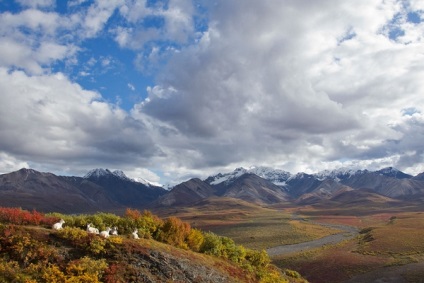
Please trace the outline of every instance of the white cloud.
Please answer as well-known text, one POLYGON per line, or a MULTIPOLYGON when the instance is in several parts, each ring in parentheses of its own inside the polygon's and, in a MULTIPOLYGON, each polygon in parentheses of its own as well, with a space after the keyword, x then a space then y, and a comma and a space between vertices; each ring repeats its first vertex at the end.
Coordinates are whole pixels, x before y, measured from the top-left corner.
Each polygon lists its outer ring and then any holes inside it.
POLYGON ((149 158, 158 153, 158 149, 152 142, 149 136, 145 134, 139 137, 145 131, 143 123, 130 118, 124 111, 114 106, 101 101, 101 96, 95 92, 83 90, 79 85, 72 83, 62 74, 35 76, 30 77, 20 71, 8 72, 5 68, 0 68, 0 116, 9 118, 0 120, 0 148, 5 152, 21 160, 31 160, 33 164, 51 163, 63 166, 68 163, 79 164, 84 168, 95 168, 99 161, 106 166, 113 167, 114 163, 128 162, 147 163, 149 158))
POLYGON ((163 42, 167 41, 182 44, 187 44, 195 31, 194 26, 193 17, 195 13, 192 1, 188 0, 170 0, 166 7, 159 4, 151 8, 146 1, 126 1, 125 5, 121 6, 120 10, 120 14, 127 20, 131 27, 117 27, 114 31, 116 40, 121 46, 137 50, 143 49, 147 43, 154 42, 163 42), (159 26, 144 26, 142 22, 150 17, 162 20, 164 24, 159 26))
MULTIPOLYGON (((68 3, 70 14, 64 15, 35 8, 47 8, 48 1, 26 2, 28 9, 15 13, 4 12, 0 14, 0 116, 9 118, 0 121, 0 150, 9 164, 47 164, 44 168, 60 166, 69 170, 69 164, 76 164, 80 171, 98 166, 122 169, 136 177, 145 174, 157 181, 160 170, 166 176, 185 178, 253 164, 272 166, 295 172, 300 171, 314 172, 334 166, 361 166, 374 167, 392 165, 412 171, 422 169, 423 147, 420 142, 423 132, 424 74, 423 45, 424 23, 407 20, 410 13, 423 18, 421 1, 373 0, 343 1, 290 1, 282 5, 280 0, 195 2, 207 6, 200 10, 190 0, 171 0, 167 2, 127 1, 96 1, 84 6, 77 6, 84 1, 76 0, 68 3), (85 90, 65 75, 53 72, 52 67, 56 62, 80 64, 79 77, 98 74, 94 68, 116 67, 119 63, 119 54, 90 54, 85 63, 77 62, 76 55, 83 50, 82 41, 110 36, 121 46, 133 51, 135 68, 153 78, 157 84, 147 88, 147 98, 127 113, 115 105, 104 101, 100 93, 85 90), (200 12, 208 22, 199 30, 200 12)), ((114 93, 118 101, 136 88, 131 82, 119 93, 114 93)), ((135 81, 131 76, 122 81, 135 81)))
MULTIPOLYGON (((395 126, 401 120, 401 109, 424 104, 422 93, 424 86, 419 77, 423 76, 419 50, 424 46, 419 42, 407 46, 393 41, 382 31, 403 8, 398 1, 375 1, 345 3, 301 1, 279 5, 278 1, 256 2, 219 2, 213 9, 209 28, 197 46, 191 46, 175 54, 155 87, 150 89, 148 99, 134 109, 173 127, 176 132, 171 132, 174 144, 169 154, 176 160, 175 167, 185 164, 188 168, 218 166, 241 163, 261 163, 293 167, 284 169, 298 169, 300 164, 306 164, 309 170, 317 170, 326 161, 333 164, 338 159, 371 164, 372 160, 391 160, 395 163, 406 149, 392 144, 390 140, 408 140, 406 133, 395 126)), ((413 144, 418 149, 422 146, 413 144)))
POLYGON ((16 159, 15 157, 8 154, 0 151, 0 174, 3 174, 18 170, 22 168, 30 168, 29 164, 26 162, 16 159))
POLYGON ((135 91, 135 88, 133 84, 129 83, 127 84, 128 88, 132 91, 135 91))
POLYGON ((56 2, 55 0, 16 0, 19 4, 25 7, 38 8, 46 8, 50 7, 50 8, 55 6, 56 2))
POLYGON ((84 27, 85 36, 89 38, 94 36, 100 31, 101 31, 106 23, 112 15, 114 11, 120 7, 124 2, 123 0, 113 0, 108 1, 96 0, 95 3, 90 6, 85 16, 83 25, 84 27))

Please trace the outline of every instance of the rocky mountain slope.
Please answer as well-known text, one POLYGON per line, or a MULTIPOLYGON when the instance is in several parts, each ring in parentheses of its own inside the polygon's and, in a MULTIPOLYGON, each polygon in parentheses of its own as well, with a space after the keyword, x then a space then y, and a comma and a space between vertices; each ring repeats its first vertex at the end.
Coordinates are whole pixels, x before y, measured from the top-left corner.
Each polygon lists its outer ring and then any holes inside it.
POLYGON ((206 178, 205 182, 215 186, 227 187, 246 174, 250 172, 256 172, 263 178, 271 182, 280 188, 293 201, 299 203, 313 203, 329 199, 341 192, 348 190, 368 190, 374 193, 390 198, 402 199, 406 200, 420 196, 424 196, 424 178, 422 173, 414 177, 391 167, 386 168, 376 171, 342 169, 330 171, 324 171, 314 174, 298 173, 294 175, 284 171, 263 167, 254 167, 249 169, 238 168, 232 172, 226 173, 222 173, 206 178))
POLYGON ((0 175, 0 206, 19 207, 26 209, 35 209, 45 212, 63 212, 74 213, 104 211, 112 211, 128 207, 141 208, 167 192, 163 188, 145 185, 134 181, 121 174, 102 169, 95 170, 91 172, 84 177, 73 177, 57 176, 53 174, 40 172, 30 169, 22 169, 11 173, 0 175))
POLYGON ((234 198, 249 202, 263 205, 277 203, 287 201, 289 197, 286 192, 276 185, 269 181, 251 173, 242 173, 215 185, 213 181, 209 180, 211 182, 201 180, 196 178, 175 186, 170 192, 160 198, 151 205, 154 206, 178 206, 191 205, 204 199, 212 197, 234 198))

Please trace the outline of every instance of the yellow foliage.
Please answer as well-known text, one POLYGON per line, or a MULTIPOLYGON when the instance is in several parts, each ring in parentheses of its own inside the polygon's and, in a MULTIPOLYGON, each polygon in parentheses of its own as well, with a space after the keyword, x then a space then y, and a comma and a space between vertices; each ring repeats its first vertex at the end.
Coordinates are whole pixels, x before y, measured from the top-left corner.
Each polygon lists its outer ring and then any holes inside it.
POLYGON ((166 219, 163 225, 160 229, 157 240, 182 248, 187 248, 187 243, 185 243, 185 240, 188 236, 190 232, 191 228, 189 224, 176 217, 171 217, 166 219))
POLYGON ((123 242, 123 241, 122 237, 116 236, 112 236, 108 238, 108 242, 112 244, 122 244, 123 242))
POLYGON ((190 249, 194 251, 198 252, 204 241, 204 237, 201 231, 197 229, 191 229, 188 236, 187 237, 187 244, 190 249))
POLYGON ((66 282, 66 277, 64 273, 55 265, 49 265, 45 270, 42 275, 42 278, 48 283, 61 283, 66 282))

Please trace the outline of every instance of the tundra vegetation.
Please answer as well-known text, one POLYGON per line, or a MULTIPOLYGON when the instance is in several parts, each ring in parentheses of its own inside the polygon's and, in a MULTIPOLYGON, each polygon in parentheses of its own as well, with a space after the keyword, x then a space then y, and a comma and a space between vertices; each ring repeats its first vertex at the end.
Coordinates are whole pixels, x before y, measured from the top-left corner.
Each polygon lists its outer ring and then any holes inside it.
POLYGON ((169 282, 178 279, 175 268, 184 268, 184 260, 175 260, 175 258, 199 263, 199 271, 192 271, 192 282, 210 282, 202 279, 201 271, 208 267, 215 270, 224 277, 217 277, 217 282, 306 282, 297 272, 275 268, 264 249, 260 251, 247 248, 237 244, 230 238, 193 228, 187 223, 176 217, 162 219, 148 211, 140 211, 128 208, 123 216, 107 213, 100 213, 88 215, 68 215, 56 213, 44 214, 34 211, 28 211, 17 208, 0 208, 0 282, 20 282, 24 283, 47 282, 63 282, 67 283, 84 282, 169 282), (109 231, 111 227, 117 227, 121 235, 112 235, 105 237, 87 232, 87 225, 95 227, 101 231, 109 231), (53 225, 63 219, 63 228, 58 230, 52 229, 53 225), (137 228, 139 239, 134 239, 131 235, 137 228), (146 262, 148 257, 153 257, 150 262, 146 262), (172 261, 175 266, 170 267, 172 261))
POLYGON ((378 280, 388 280, 392 277, 399 278, 399 282, 423 282, 424 274, 424 219, 423 206, 410 205, 402 206, 373 207, 360 205, 347 207, 342 206, 328 207, 298 206, 294 207, 280 205, 266 208, 255 206, 238 201, 230 200, 226 202, 204 202, 202 207, 183 207, 166 211, 161 211, 161 215, 174 214, 198 228, 214 232, 219 235, 229 237, 239 244, 249 248, 262 249, 281 245, 294 244, 317 239, 341 232, 320 224, 338 224, 357 227, 359 232, 356 238, 346 239, 337 244, 327 245, 309 250, 271 256, 271 263, 281 268, 286 268, 298 271, 302 276, 311 282, 344 282, 348 280, 357 280, 351 282, 374 282, 378 280))
POLYGON ((354 239, 346 240, 336 245, 326 246, 302 252, 285 255, 276 256, 271 259, 275 265, 294 269, 300 272, 304 277, 312 282, 351 282, 370 282, 383 281, 390 277, 397 282, 423 282, 424 274, 424 243, 421 239, 424 235, 424 212, 392 212, 371 213, 367 215, 354 216, 350 215, 353 211, 348 212, 344 215, 323 215, 324 212, 316 210, 303 213, 310 213, 316 221, 337 224, 355 225, 360 228, 358 236, 354 239))

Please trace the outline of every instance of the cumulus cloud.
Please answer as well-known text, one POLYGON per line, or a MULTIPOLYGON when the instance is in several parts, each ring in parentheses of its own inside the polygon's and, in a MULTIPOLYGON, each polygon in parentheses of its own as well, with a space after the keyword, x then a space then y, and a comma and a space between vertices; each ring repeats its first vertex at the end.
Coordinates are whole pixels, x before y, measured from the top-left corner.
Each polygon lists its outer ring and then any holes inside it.
MULTIPOLYGON (((422 1, 372 0, 345 1, 313 0, 282 1, 192 1, 188 0, 152 1, 115 0, 111 1, 72 1, 68 3, 69 13, 62 15, 47 9, 49 1, 21 1, 22 6, 28 8, 16 13, 0 13, 0 115, 11 119, 0 119, 0 152, 6 161, 0 164, 0 168, 37 164, 47 169, 59 166, 65 171, 86 170, 96 167, 116 168, 128 171, 131 177, 145 177, 158 182, 160 177, 182 180, 194 176, 204 176, 238 166, 267 165, 294 172, 314 172, 335 167, 376 168, 391 165, 415 174, 423 170, 424 149, 420 141, 423 134, 424 76, 423 44, 424 26, 422 1), (86 62, 78 62, 76 55, 84 51, 81 42, 98 37, 111 37, 122 50, 133 55, 134 68, 152 77, 156 83, 146 88, 146 98, 127 112, 103 97, 101 91, 89 91, 73 81, 71 76, 53 70, 54 64, 71 62, 79 66, 78 77, 92 77, 95 73, 94 66, 105 69, 120 63, 110 54, 87 55, 86 62)), ((112 95, 121 98, 135 90, 135 83, 122 83, 122 89, 112 95)), ((127 76, 122 81, 136 82, 136 76, 127 76)))
POLYGON ((69 81, 63 74, 36 76, 31 77, 20 71, 8 72, 5 68, 0 68, 0 84, 1 94, 0 101, 0 116, 8 118, 0 120, 0 131, 2 138, 0 142, 0 149, 22 160, 29 160, 33 163, 53 162, 59 166, 64 166, 69 162, 93 168, 97 164, 113 165, 127 162, 145 164, 149 163, 148 159, 153 156, 160 155, 160 150, 148 136, 139 136, 145 129, 144 124, 131 118, 122 110, 112 105, 102 101, 98 93, 84 90, 78 85, 69 81))
POLYGON ((18 170, 22 168, 30 168, 29 164, 20 160, 16 159, 15 157, 10 155, 5 152, 0 152, 0 174, 3 174, 18 170))
MULTIPOLYGON (((394 20, 406 8, 397 1, 356 1, 352 3, 335 3, 331 1, 299 1, 279 5, 278 1, 240 3, 223 1, 213 7, 209 27, 197 44, 183 49, 172 57, 157 86, 150 89, 148 98, 134 109, 174 127, 173 139, 183 153, 172 153, 190 167, 224 166, 244 162, 278 165, 287 169, 319 169, 325 161, 330 164, 340 159, 355 160, 364 165, 369 165, 371 160, 389 159, 395 162, 404 151, 396 140, 408 141, 410 137, 396 125, 402 120, 401 109, 424 104, 420 94, 424 86, 418 78, 422 76, 421 60, 417 61, 422 45, 419 39, 408 45, 391 37, 394 20)), ((418 24, 409 27, 422 33, 418 24)), ((421 148, 419 144, 408 146, 421 148)))

